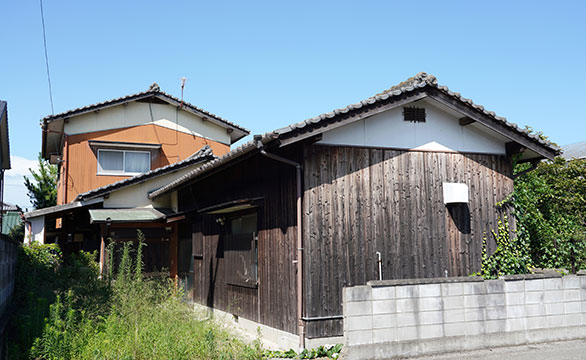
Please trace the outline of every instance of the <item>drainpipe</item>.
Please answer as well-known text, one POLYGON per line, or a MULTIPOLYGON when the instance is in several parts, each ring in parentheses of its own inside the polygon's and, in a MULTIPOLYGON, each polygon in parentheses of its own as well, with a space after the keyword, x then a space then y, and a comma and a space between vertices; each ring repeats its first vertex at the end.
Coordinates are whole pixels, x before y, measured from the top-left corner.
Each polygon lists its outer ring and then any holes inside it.
POLYGON ((377 259, 378 264, 379 276, 379 280, 381 281, 383 280, 382 275, 382 257, 381 252, 379 252, 377 251, 376 253, 378 260, 377 259))
POLYGON ((305 323, 303 317, 303 249, 302 226, 302 203, 301 199, 302 195, 301 180, 301 174, 302 168, 301 164, 277 155, 269 153, 264 150, 264 146, 260 142, 260 137, 255 136, 255 140, 257 140, 257 145, 261 149, 260 153, 264 156, 296 168, 296 177, 297 197, 296 201, 297 213, 297 260, 293 260, 297 265, 297 305, 298 323, 299 345, 300 349, 305 349, 305 323))

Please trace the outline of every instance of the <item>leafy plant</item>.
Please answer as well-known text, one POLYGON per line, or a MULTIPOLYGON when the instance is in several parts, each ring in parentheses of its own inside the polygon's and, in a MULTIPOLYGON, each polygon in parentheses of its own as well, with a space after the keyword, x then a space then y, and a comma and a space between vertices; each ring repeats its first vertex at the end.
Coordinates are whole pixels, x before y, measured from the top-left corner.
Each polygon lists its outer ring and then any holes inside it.
POLYGON ((26 176, 24 178, 24 183, 28 191, 28 195, 33 206, 37 209, 45 208, 56 205, 57 201, 57 180, 58 170, 56 165, 52 165, 47 161, 42 158, 41 154, 38 155, 39 167, 38 173, 31 169, 29 169, 33 180, 26 176))
POLYGON ((496 249, 489 257, 487 246, 487 237, 485 232, 483 239, 481 270, 477 275, 487 278, 497 278, 503 275, 528 273, 531 266, 531 261, 528 246, 524 241, 516 236, 509 226, 508 218, 505 215, 504 220, 498 220, 497 230, 491 230, 492 235, 496 243, 496 249))

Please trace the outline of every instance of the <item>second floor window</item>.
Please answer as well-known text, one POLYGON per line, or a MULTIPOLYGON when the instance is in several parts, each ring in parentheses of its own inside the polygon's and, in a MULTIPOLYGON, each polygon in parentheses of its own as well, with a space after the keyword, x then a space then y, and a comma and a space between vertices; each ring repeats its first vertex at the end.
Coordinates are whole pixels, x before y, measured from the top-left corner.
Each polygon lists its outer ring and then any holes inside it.
POLYGON ((135 175, 150 171, 150 152, 121 150, 108 150, 98 149, 98 174, 105 175, 135 175))

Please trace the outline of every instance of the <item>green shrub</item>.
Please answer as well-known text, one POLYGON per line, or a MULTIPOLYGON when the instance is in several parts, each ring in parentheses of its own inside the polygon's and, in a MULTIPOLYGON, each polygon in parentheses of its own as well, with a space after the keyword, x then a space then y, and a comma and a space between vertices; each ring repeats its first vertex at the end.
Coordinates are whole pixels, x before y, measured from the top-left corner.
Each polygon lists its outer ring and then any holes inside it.
POLYGON ((496 243, 496 249, 489 257, 487 251, 487 237, 485 233, 483 239, 481 271, 476 274, 488 279, 493 278, 497 278, 503 275, 528 273, 531 266, 531 261, 528 245, 519 238, 515 236, 515 232, 511 231, 507 217, 505 215, 504 220, 498 220, 497 230, 491 230, 492 235, 496 243))

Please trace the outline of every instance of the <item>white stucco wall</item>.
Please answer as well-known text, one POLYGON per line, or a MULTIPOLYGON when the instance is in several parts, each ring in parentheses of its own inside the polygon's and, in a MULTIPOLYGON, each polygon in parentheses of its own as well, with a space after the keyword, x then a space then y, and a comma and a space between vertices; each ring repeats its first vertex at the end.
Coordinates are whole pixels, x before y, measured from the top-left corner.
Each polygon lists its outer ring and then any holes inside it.
POLYGON ((407 106, 425 107, 426 111, 426 123, 416 123, 404 121, 402 112, 403 108, 399 107, 324 133, 320 144, 407 149, 438 151, 451 151, 494 154, 505 154, 505 143, 510 141, 477 123, 460 127, 458 119, 464 116, 442 108, 432 100, 423 100, 411 103, 407 106))
POLYGON ((170 208, 174 207, 170 196, 163 196, 152 201, 148 197, 148 193, 168 184, 172 181, 176 179, 190 171, 194 170, 198 166, 191 166, 180 170, 154 178, 148 181, 129 186, 112 192, 108 198, 104 199, 103 208, 124 208, 143 207, 170 208))
POLYGON ((25 229, 25 233, 24 242, 28 244, 32 242, 32 241, 36 241, 40 243, 44 243, 44 225, 45 219, 44 215, 39 217, 28 219, 30 226, 26 223, 25 229))
POLYGON ((68 134, 77 134, 130 127, 152 123, 175 130, 189 134, 210 139, 226 144, 230 144, 230 136, 224 128, 213 123, 205 120, 186 111, 178 111, 176 107, 166 104, 151 104, 139 102, 132 102, 125 105, 118 105, 98 111, 76 116, 75 119, 65 124, 64 131, 68 134))

